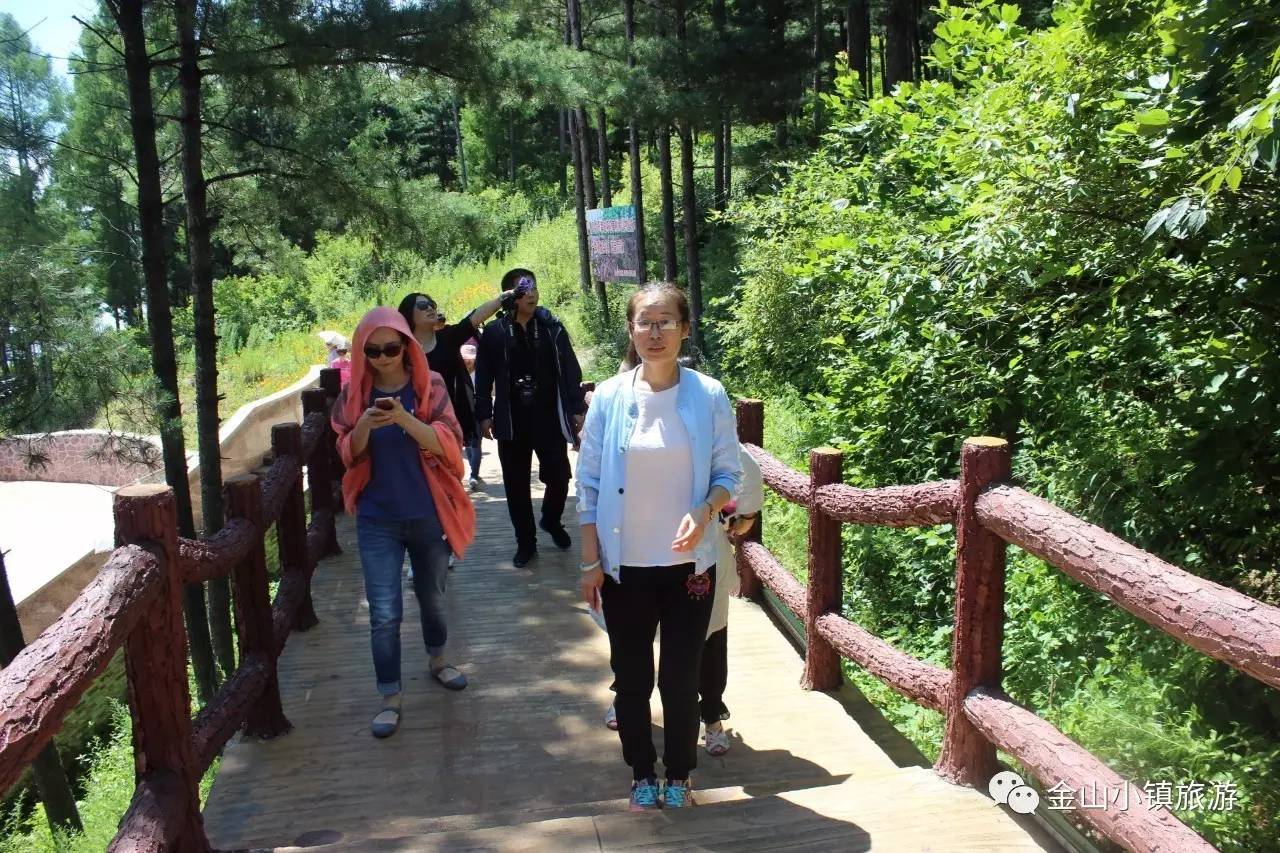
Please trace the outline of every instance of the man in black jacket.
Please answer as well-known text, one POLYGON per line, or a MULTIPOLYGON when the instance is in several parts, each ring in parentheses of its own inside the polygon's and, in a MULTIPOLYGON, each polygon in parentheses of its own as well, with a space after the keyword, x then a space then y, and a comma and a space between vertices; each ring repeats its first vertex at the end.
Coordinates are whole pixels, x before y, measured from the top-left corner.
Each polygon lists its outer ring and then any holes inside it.
POLYGON ((563 325, 547 309, 539 307, 536 279, 532 271, 516 268, 502 278, 504 316, 486 327, 479 343, 476 362, 476 418, 484 437, 497 439, 508 508, 517 539, 514 566, 525 567, 536 555, 536 537, 530 489, 532 454, 537 454, 544 494, 539 525, 561 549, 568 549, 572 542, 561 521, 567 497, 570 472, 567 450, 581 427, 586 410, 578 361, 563 325))

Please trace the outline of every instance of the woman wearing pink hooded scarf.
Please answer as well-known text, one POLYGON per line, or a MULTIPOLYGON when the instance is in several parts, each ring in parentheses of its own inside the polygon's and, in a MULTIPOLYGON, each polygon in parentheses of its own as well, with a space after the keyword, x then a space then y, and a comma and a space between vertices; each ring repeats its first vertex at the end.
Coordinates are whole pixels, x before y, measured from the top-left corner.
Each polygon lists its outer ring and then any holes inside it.
POLYGON ((378 307, 365 314, 354 334, 351 379, 335 403, 332 418, 339 451, 348 468, 342 484, 346 510, 357 517, 357 538, 370 614, 372 656, 382 707, 370 726, 374 737, 388 737, 397 731, 401 713, 401 669, 400 630, 403 611, 401 571, 405 553, 409 554, 432 676, 448 689, 461 690, 468 684, 465 675, 446 661, 446 577, 450 552, 460 558, 474 537, 475 510, 459 479, 463 471, 462 434, 440 374, 431 372, 403 317, 392 308, 378 307))

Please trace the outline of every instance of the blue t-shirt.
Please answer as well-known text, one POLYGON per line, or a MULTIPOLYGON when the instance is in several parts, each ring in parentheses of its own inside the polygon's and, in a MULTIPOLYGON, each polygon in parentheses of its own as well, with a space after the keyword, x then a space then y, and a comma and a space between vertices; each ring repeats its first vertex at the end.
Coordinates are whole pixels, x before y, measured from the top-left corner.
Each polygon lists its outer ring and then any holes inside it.
MULTIPOLYGON (((433 498, 421 462, 421 447, 401 426, 393 424, 370 430, 367 451, 371 457, 372 469, 371 480, 361 492, 357 504, 358 516, 387 521, 427 520, 443 535, 433 498)), ((415 396, 411 382, 395 392, 372 391, 370 402, 382 397, 397 397, 407 411, 414 412, 415 396)))

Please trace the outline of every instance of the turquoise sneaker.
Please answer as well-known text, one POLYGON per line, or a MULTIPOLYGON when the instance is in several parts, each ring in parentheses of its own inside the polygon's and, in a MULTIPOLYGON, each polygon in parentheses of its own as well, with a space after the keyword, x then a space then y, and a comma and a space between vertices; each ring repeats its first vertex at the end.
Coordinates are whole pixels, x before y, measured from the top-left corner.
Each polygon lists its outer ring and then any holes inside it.
POLYGON ((660 808, 659 797, 659 789, 656 779, 649 778, 634 781, 631 789, 629 810, 633 812, 653 811, 660 808))
POLYGON ((664 787, 664 807, 669 809, 676 808, 684 808, 694 805, 692 794, 691 780, 668 780, 664 787))

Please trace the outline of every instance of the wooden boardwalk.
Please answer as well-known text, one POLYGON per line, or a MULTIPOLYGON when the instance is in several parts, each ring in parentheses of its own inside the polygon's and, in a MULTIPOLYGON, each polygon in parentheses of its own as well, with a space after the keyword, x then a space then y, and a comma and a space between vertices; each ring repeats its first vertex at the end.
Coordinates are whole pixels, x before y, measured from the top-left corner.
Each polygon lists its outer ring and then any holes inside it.
MULTIPOLYGON (((634 815, 625 811, 629 771, 622 763, 616 734, 603 727, 602 716, 610 701, 607 641, 576 596, 577 551, 560 552, 543 536, 538 561, 521 571, 511 565, 514 548, 493 443, 486 442, 484 494, 477 495, 479 539, 450 577, 450 656, 472 681, 463 693, 450 693, 428 677, 416 606, 407 582, 403 643, 404 711, 400 731, 389 740, 373 740, 368 725, 378 706, 368 643, 367 615, 352 521, 338 522, 343 555, 320 564, 312 592, 321 625, 291 637, 280 661, 281 690, 293 732, 272 742, 235 739, 226 750, 204 814, 209 838, 216 849, 311 849, 329 851, 524 850, 835 850, 1027 851, 1057 849, 1031 826, 977 792, 943 783, 852 688, 828 695, 800 690, 801 659, 764 611, 751 602, 732 602, 728 702, 735 746, 721 759, 700 752, 694 792, 700 806, 689 811, 634 815)), ((655 727, 662 726, 655 690, 655 727)))

